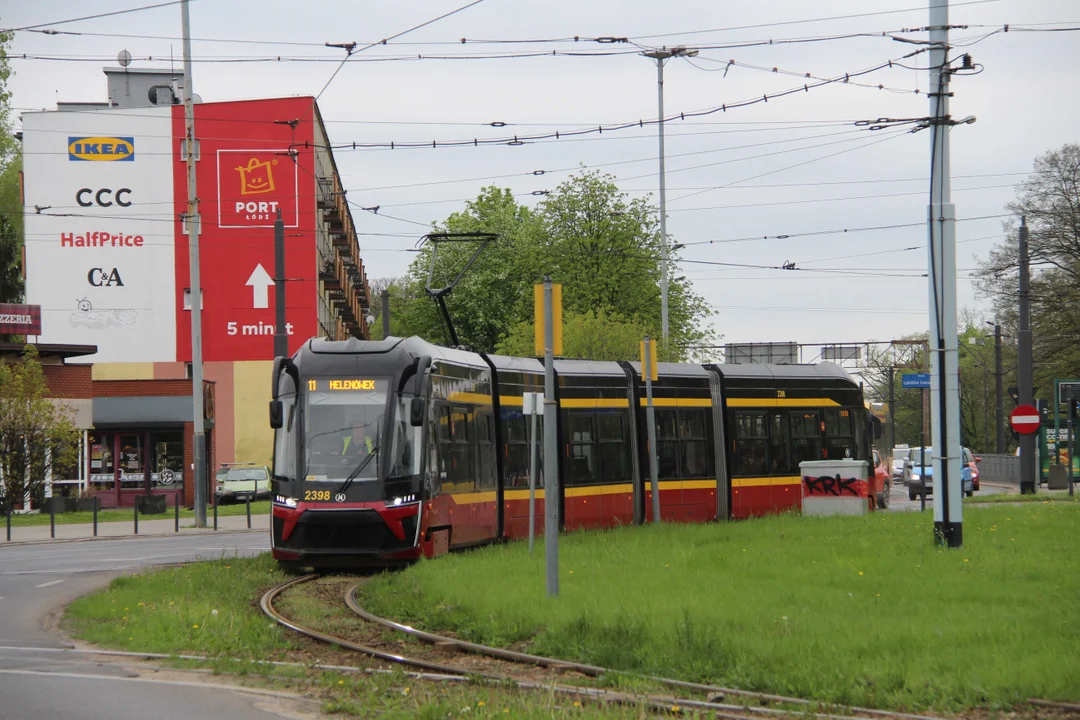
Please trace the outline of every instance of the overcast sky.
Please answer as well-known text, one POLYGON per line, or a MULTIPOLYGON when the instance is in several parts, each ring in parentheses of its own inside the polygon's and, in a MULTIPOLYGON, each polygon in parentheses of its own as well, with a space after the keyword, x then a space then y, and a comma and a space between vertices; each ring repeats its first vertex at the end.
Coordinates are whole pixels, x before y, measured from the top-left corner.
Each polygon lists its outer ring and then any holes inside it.
MULTIPOLYGON (((657 117, 656 63, 635 53, 660 45, 712 46, 693 60, 673 59, 665 67, 666 115, 762 97, 815 81, 787 73, 827 79, 892 61, 925 69, 928 53, 900 59, 921 47, 880 34, 925 41, 926 32, 902 32, 928 24, 927 3, 916 0, 777 0, 755 3, 679 0, 485 1, 351 58, 321 95, 319 105, 334 143, 424 142, 539 134, 657 117), (420 56, 544 53, 548 56, 492 59, 415 59, 420 56), (852 35, 876 36, 735 48, 730 44, 852 35), (550 40, 578 36, 580 42, 465 43, 459 40, 550 40), (622 53, 608 56, 551 56, 551 52, 622 53), (630 39, 631 43, 596 43, 605 36, 630 39)), ((927 72, 893 66, 856 79, 741 108, 667 124, 668 233, 685 246, 673 274, 687 276, 712 307, 715 331, 730 342, 839 342, 889 339, 927 328, 926 231, 930 133, 856 128, 856 121, 927 116, 927 72), (823 272, 722 267, 691 261, 822 268, 823 272), (803 233, 911 224, 903 228, 799 236, 803 233)), ((952 2, 952 40, 972 55, 982 74, 953 78, 953 118, 978 117, 952 131, 953 198, 959 219, 1000 215, 1037 155, 1077 140, 1075 72, 1080 62, 1080 32, 999 32, 1003 26, 1080 26, 1080 4, 1073 0, 952 2)), ((380 216, 354 210, 360 233, 361 245, 370 278, 403 274, 424 224, 444 218, 490 183, 511 189, 531 205, 581 165, 613 173, 623 191, 658 202, 656 127, 644 127, 576 138, 484 147, 338 151, 335 156, 351 201, 380 208, 380 216)), ((461 7, 468 0, 416 0, 406 3, 192 0, 194 89, 206 102, 320 93, 344 54, 322 43, 374 43, 461 7), (226 62, 222 59, 279 57, 326 62, 226 62)), ((57 101, 104 101, 106 84, 101 68, 126 48, 138 67, 181 67, 180 7, 174 6, 54 26, 77 35, 18 32, 12 44, 12 105, 21 110, 55 107, 57 101), (21 59, 22 53, 68 60, 21 59)), ((16 28, 133 7, 140 1, 48 0, 8 4, 0 14, 0 25, 16 28)), ((1002 237, 1001 217, 958 222, 959 304, 986 313, 965 277, 1002 237)))

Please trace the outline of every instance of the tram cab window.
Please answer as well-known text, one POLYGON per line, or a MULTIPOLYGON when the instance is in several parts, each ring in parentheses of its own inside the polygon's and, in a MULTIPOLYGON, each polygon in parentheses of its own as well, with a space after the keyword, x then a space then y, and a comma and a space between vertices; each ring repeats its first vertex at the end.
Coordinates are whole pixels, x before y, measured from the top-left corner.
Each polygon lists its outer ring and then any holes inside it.
POLYGON ((855 442, 851 410, 847 408, 827 408, 824 412, 826 432, 827 450, 828 460, 846 459, 854 459, 856 455, 855 442))
POLYGON ((796 411, 789 414, 791 426, 793 465, 797 467, 802 461, 815 461, 823 459, 821 449, 821 430, 818 411, 796 411))
POLYGON ((736 412, 736 438, 738 465, 741 474, 745 476, 756 475, 764 475, 766 471, 766 452, 767 436, 765 420, 765 414, 760 412, 736 412))
POLYGON ((283 420, 282 427, 275 430, 275 445, 273 475, 277 477, 295 480, 297 475, 296 462, 296 439, 294 423, 295 418, 296 394, 280 395, 283 408, 283 420))

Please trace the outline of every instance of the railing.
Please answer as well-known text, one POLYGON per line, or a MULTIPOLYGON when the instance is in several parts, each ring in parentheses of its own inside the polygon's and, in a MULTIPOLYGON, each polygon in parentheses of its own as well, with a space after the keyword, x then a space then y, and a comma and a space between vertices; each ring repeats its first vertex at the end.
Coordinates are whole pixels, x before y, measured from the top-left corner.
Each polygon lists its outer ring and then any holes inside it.
POLYGON ((1003 454, 984 454, 978 456, 982 459, 978 464, 980 481, 1014 484, 1019 485, 1020 479, 1020 473, 1019 456, 1003 454))

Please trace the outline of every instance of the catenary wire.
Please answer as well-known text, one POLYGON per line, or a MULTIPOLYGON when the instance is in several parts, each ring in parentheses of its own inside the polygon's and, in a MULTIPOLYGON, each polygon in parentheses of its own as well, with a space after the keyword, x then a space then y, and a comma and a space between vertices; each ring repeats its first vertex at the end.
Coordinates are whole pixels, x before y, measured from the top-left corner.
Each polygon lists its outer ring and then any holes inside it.
POLYGON ((12 28, 6 31, 16 32, 33 30, 39 28, 88 20, 132 13, 147 10, 181 4, 185 0, 171 0, 171 1, 121 10, 114 11, 56 21, 35 24, 17 28, 12 28))

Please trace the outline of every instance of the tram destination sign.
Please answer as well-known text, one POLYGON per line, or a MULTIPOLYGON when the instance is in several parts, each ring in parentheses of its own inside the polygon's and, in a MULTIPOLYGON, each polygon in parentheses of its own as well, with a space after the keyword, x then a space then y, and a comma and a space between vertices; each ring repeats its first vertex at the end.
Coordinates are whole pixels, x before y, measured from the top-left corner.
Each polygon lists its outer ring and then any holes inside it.
POLYGON ((912 374, 902 374, 902 388, 907 389, 921 389, 930 388, 930 377, 929 373, 916 373, 912 374))

